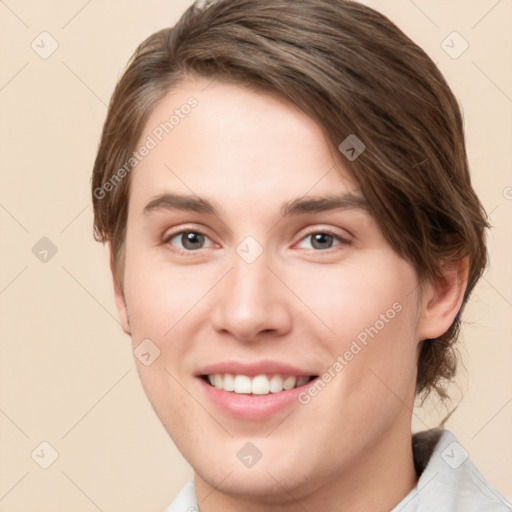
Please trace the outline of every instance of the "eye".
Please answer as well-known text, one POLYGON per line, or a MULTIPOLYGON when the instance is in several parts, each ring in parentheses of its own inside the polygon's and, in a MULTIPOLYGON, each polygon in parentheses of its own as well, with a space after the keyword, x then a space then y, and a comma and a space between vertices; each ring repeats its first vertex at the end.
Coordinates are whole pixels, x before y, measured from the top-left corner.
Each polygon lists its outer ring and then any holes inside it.
MULTIPOLYGON (((316 250, 324 250, 329 249, 332 247, 344 244, 344 245, 348 245, 349 241, 344 239, 338 235, 328 231, 316 231, 308 234, 301 240, 300 244, 309 239, 311 242, 311 247, 316 250)), ((302 248, 308 249, 310 247, 306 247, 299 245, 302 248)))
POLYGON ((171 234, 165 239, 164 243, 170 244, 176 248, 176 244, 180 244, 177 247, 180 251, 185 252, 189 252, 204 248, 205 241, 210 239, 207 236, 200 232, 196 231, 182 231, 175 233, 171 234))

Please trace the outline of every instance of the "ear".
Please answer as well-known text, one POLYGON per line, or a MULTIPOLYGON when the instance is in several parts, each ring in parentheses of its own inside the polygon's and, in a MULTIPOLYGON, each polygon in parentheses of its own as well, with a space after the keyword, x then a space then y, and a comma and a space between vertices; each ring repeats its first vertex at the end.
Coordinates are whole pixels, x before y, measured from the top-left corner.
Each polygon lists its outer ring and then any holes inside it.
POLYGON ((450 262, 449 266, 445 266, 442 277, 428 286, 424 294, 421 313, 418 328, 419 340, 438 338, 449 329, 461 307, 466 289, 468 276, 469 262, 468 257, 456 262, 450 262))
POLYGON ((111 247, 110 248, 110 266, 113 282, 116 306, 118 311, 121 324, 123 330, 126 334, 131 335, 131 331, 129 323, 129 318, 123 289, 116 276, 114 260, 111 247))

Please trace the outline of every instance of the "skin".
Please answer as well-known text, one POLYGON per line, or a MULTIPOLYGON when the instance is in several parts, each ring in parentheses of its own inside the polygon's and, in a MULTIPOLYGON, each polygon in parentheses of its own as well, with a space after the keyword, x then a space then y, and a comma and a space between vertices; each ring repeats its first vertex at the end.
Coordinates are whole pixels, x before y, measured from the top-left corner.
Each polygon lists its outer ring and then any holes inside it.
POLYGON ((134 348, 147 337, 160 349, 160 356, 148 367, 136 360, 142 384, 161 422, 193 469, 200 511, 297 511, 301 510, 390 511, 416 484, 411 447, 411 417, 414 400, 419 340, 437 337, 448 329, 461 305, 466 276, 464 264, 447 271, 444 278, 420 291, 416 270, 390 247, 368 210, 346 208, 282 217, 279 210, 286 201, 329 194, 360 193, 341 156, 329 146, 319 126, 293 105, 273 94, 250 91, 234 84, 187 78, 155 107, 140 139, 141 145, 156 127, 193 95, 200 103, 131 172, 123 289, 114 277, 116 301, 124 331, 131 335, 134 348), (318 375, 327 370, 365 328, 372 325, 396 302, 402 308, 308 405, 297 404, 267 420, 240 420, 220 412, 205 396, 195 373, 203 365, 227 360, 246 361, 274 360, 289 363, 318 375), (216 215, 165 208, 144 212, 144 207, 162 193, 188 194, 209 200, 220 208, 216 215), (264 250, 250 265, 235 250, 246 236, 252 236, 264 250), (250 469, 242 465, 236 454, 249 440, 262 452, 262 459, 250 469), (180 236, 168 237, 182 230, 205 234, 203 246, 187 250, 180 236), (333 232, 320 249, 309 234, 333 232))

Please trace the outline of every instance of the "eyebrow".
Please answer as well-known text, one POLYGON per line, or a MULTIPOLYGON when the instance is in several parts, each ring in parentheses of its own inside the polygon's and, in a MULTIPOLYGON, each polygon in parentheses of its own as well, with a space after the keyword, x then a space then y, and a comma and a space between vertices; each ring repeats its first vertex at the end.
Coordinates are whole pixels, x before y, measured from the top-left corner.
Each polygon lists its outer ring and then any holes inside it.
POLYGON ((167 193, 156 197, 152 200, 144 207, 143 211, 144 215, 157 210, 177 210, 190 211, 207 214, 216 215, 219 208, 209 201, 203 198, 197 196, 176 194, 172 193, 167 193))
POLYGON ((327 195, 315 197, 302 197, 285 203, 281 209, 281 216, 284 217, 309 213, 314 213, 336 209, 351 210, 359 210, 370 211, 369 205, 364 197, 351 193, 344 193, 337 195, 327 195))
MULTIPOLYGON (((337 195, 333 195, 311 196, 299 198, 285 202, 280 209, 281 216, 285 217, 309 213, 317 213, 334 209, 371 211, 365 197, 351 193, 344 193, 337 195)), ((162 210, 174 210, 189 211, 217 216, 220 214, 220 208, 214 203, 206 199, 196 196, 167 193, 156 197, 149 202, 143 209, 143 214, 148 214, 153 211, 162 210)))

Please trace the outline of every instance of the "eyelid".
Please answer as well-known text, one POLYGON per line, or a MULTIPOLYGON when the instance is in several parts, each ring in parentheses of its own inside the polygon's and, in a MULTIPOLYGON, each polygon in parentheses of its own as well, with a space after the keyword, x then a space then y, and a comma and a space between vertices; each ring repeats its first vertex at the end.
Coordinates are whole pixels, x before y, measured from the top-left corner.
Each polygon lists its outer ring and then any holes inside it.
POLYGON ((208 236, 206 232, 206 228, 202 228, 200 224, 189 224, 191 225, 183 224, 178 224, 178 225, 167 228, 164 232, 162 239, 167 240, 178 234, 185 232, 191 232, 198 233, 203 235, 208 236))

